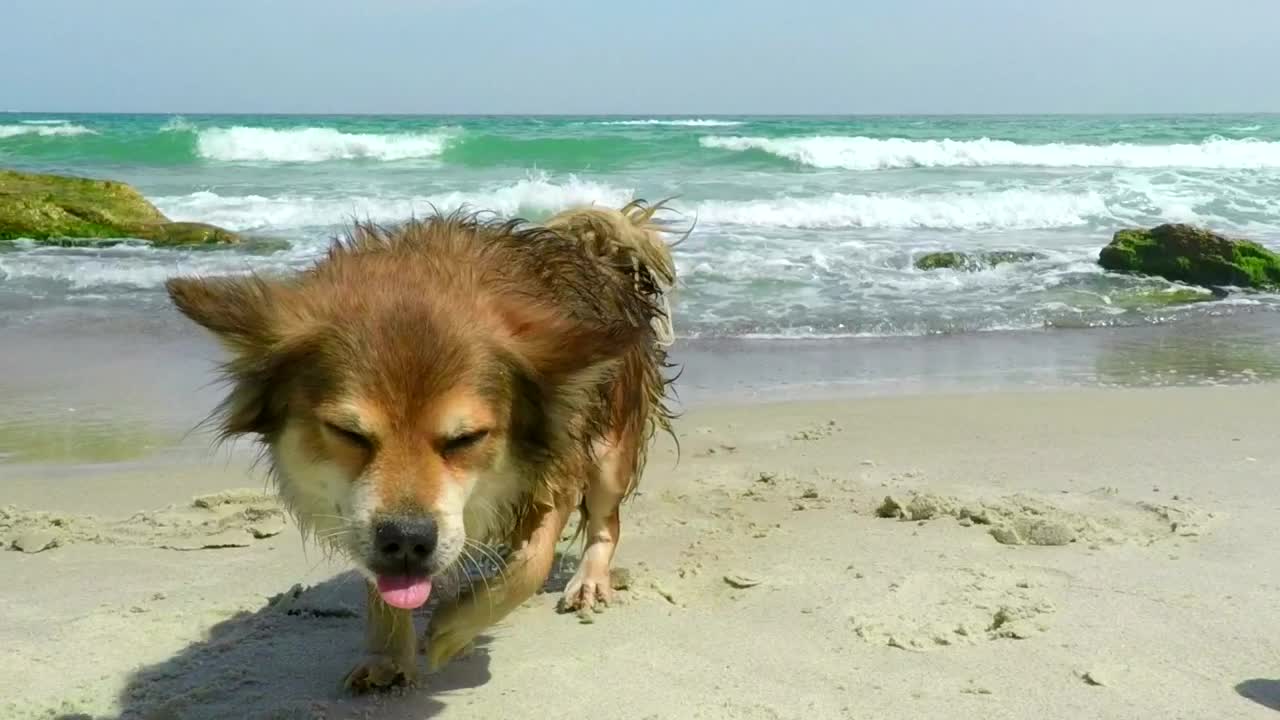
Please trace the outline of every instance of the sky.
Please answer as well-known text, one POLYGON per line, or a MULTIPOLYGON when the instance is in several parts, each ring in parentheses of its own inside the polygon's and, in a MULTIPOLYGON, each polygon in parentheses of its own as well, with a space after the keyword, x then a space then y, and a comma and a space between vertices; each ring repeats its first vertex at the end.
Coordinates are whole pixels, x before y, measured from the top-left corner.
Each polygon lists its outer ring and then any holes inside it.
POLYGON ((0 50, 0 110, 65 112, 707 114, 1280 112, 1280 1, 1274 0, 652 0, 252 0, 0 0, 0 23, 7 27, 0 50))

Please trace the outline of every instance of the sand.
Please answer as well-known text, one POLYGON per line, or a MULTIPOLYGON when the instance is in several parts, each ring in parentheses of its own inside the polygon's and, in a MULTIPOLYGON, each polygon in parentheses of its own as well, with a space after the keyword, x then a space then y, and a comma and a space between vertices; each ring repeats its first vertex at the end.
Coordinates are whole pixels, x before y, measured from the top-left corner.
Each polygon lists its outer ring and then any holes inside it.
POLYGON ((680 419, 681 460, 667 441, 656 450, 640 494, 624 509, 619 604, 588 619, 555 613, 556 592, 573 568, 569 553, 546 589, 480 641, 475 651, 410 689, 357 700, 342 694, 340 680, 360 651, 361 588, 343 564, 305 546, 270 500, 258 475, 236 463, 193 464, 174 478, 136 472, 10 482, 0 503, 0 578, 0 718, 534 718, 576 716, 600 718, 1272 718, 1280 707, 1280 422, 1280 385, 1240 387, 1004 392, 702 408, 680 419))

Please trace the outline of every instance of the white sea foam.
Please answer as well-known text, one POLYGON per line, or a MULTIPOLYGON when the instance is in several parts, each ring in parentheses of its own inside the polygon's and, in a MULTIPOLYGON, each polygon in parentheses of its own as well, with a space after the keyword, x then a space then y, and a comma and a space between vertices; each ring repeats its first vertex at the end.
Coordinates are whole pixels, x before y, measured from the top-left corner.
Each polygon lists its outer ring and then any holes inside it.
POLYGON ((444 212, 463 207, 478 211, 490 211, 505 216, 554 212, 573 205, 596 203, 617 206, 631 199, 632 191, 569 176, 567 180, 557 183, 544 174, 534 174, 524 180, 486 190, 411 196, 320 197, 307 195, 263 196, 224 196, 206 191, 180 196, 151 198, 161 210, 174 219, 209 222, 233 229, 313 227, 346 223, 354 218, 390 222, 430 213, 433 207, 444 212))
POLYGON ((1212 168, 1264 169, 1280 167, 1280 143, 1250 139, 1226 139, 1215 137, 1198 144, 1138 145, 1125 143, 1098 145, 1060 143, 1032 145, 992 139, 966 140, 913 140, 898 138, 881 139, 856 136, 822 136, 779 138, 732 136, 707 136, 699 139, 703 147, 736 151, 762 151, 814 167, 860 170, 925 167, 976 167, 999 166, 1073 167, 1212 168))
POLYGON ((968 230, 1058 228, 1084 225, 1092 218, 1108 216, 1107 202, 1097 193, 1072 193, 1023 190, 970 193, 872 194, 859 195, 836 193, 818 197, 784 197, 766 200, 705 202, 696 207, 700 222, 770 227, 807 228, 879 228, 912 229, 918 228, 968 230))
POLYGON ((234 253, 215 253, 154 248, 140 245, 136 246, 117 246, 105 251, 86 251, 77 249, 37 248, 32 252, 0 255, 0 278, 9 283, 52 281, 64 283, 72 290, 81 291, 108 288, 152 289, 161 287, 168 278, 180 274, 221 275, 246 273, 254 269, 271 272, 304 262, 313 251, 293 250, 271 258, 250 257, 234 253))
POLYGON ((726 127, 742 125, 743 121, 712 119, 654 119, 643 119, 600 121, 593 123, 599 125, 632 126, 676 126, 699 127, 726 127))
POLYGON ((73 136, 91 134, 98 134, 93 130, 83 126, 63 123, 40 122, 29 121, 22 124, 10 125, 0 125, 0 139, 31 135, 46 137, 63 136, 73 136))
POLYGON ((37 120, 22 120, 20 124, 33 125, 61 125, 69 123, 64 119, 41 119, 37 120))
POLYGON ((443 131, 420 133, 380 134, 374 133, 349 133, 330 128, 311 127, 282 129, 238 126, 227 128, 211 128, 198 132, 197 151, 202 158, 221 161, 274 162, 300 163, 360 159, 391 161, 435 157, 445 149, 450 133, 443 131))
MULTIPOLYGON (((1086 225, 1092 218, 1109 217, 1107 202, 1098 194, 1008 190, 998 192, 858 195, 837 193, 822 196, 744 201, 708 201, 676 208, 704 223, 783 228, 871 228, 904 229, 920 228, 970 230, 1056 228, 1086 225)), ((494 212, 504 216, 545 214, 580 204, 620 205, 633 197, 633 191, 573 177, 558 183, 540 173, 518 182, 485 190, 406 196, 319 197, 310 195, 224 196, 206 190, 187 195, 151 198, 161 210, 174 219, 208 222, 234 229, 314 227, 344 223, 356 218, 387 222, 429 213, 434 208, 445 211, 461 207, 494 212)))

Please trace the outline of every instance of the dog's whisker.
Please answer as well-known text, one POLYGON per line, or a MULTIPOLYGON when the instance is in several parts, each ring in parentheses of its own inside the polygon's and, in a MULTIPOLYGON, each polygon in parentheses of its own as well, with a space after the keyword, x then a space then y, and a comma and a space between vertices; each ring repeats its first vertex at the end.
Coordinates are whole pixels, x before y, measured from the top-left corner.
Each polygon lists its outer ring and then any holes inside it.
POLYGON ((507 580, 505 564, 505 560, 492 548, 469 538, 464 540, 464 549, 469 547, 477 550, 488 560, 492 563, 498 575, 504 582, 507 580))
MULTIPOLYGON (((485 596, 489 606, 489 612, 491 616, 494 611, 494 593, 486 573, 483 568, 478 567, 478 563, 470 556, 470 550, 464 544, 463 552, 473 563, 477 565, 477 571, 484 586, 485 590, 485 596)), ((472 588, 474 592, 474 580, 472 580, 472 588)))
POLYGON ((478 577, 484 585, 486 590, 487 595, 490 589, 483 569, 470 554, 464 546, 461 557, 464 563, 463 573, 466 578, 468 587, 468 591, 471 595, 475 593, 475 582, 478 577), (465 568, 465 562, 470 562, 475 569, 475 573, 466 573, 465 568))

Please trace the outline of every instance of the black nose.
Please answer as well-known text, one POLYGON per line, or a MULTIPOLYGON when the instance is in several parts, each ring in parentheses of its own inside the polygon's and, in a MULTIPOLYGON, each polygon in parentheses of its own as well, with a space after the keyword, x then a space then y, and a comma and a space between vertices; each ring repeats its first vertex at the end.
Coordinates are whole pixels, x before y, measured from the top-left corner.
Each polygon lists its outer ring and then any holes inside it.
POLYGON ((398 517, 386 518, 377 522, 374 527, 375 571, 389 572, 400 572, 412 575, 428 573, 428 561, 437 545, 439 528, 431 517, 398 517))

